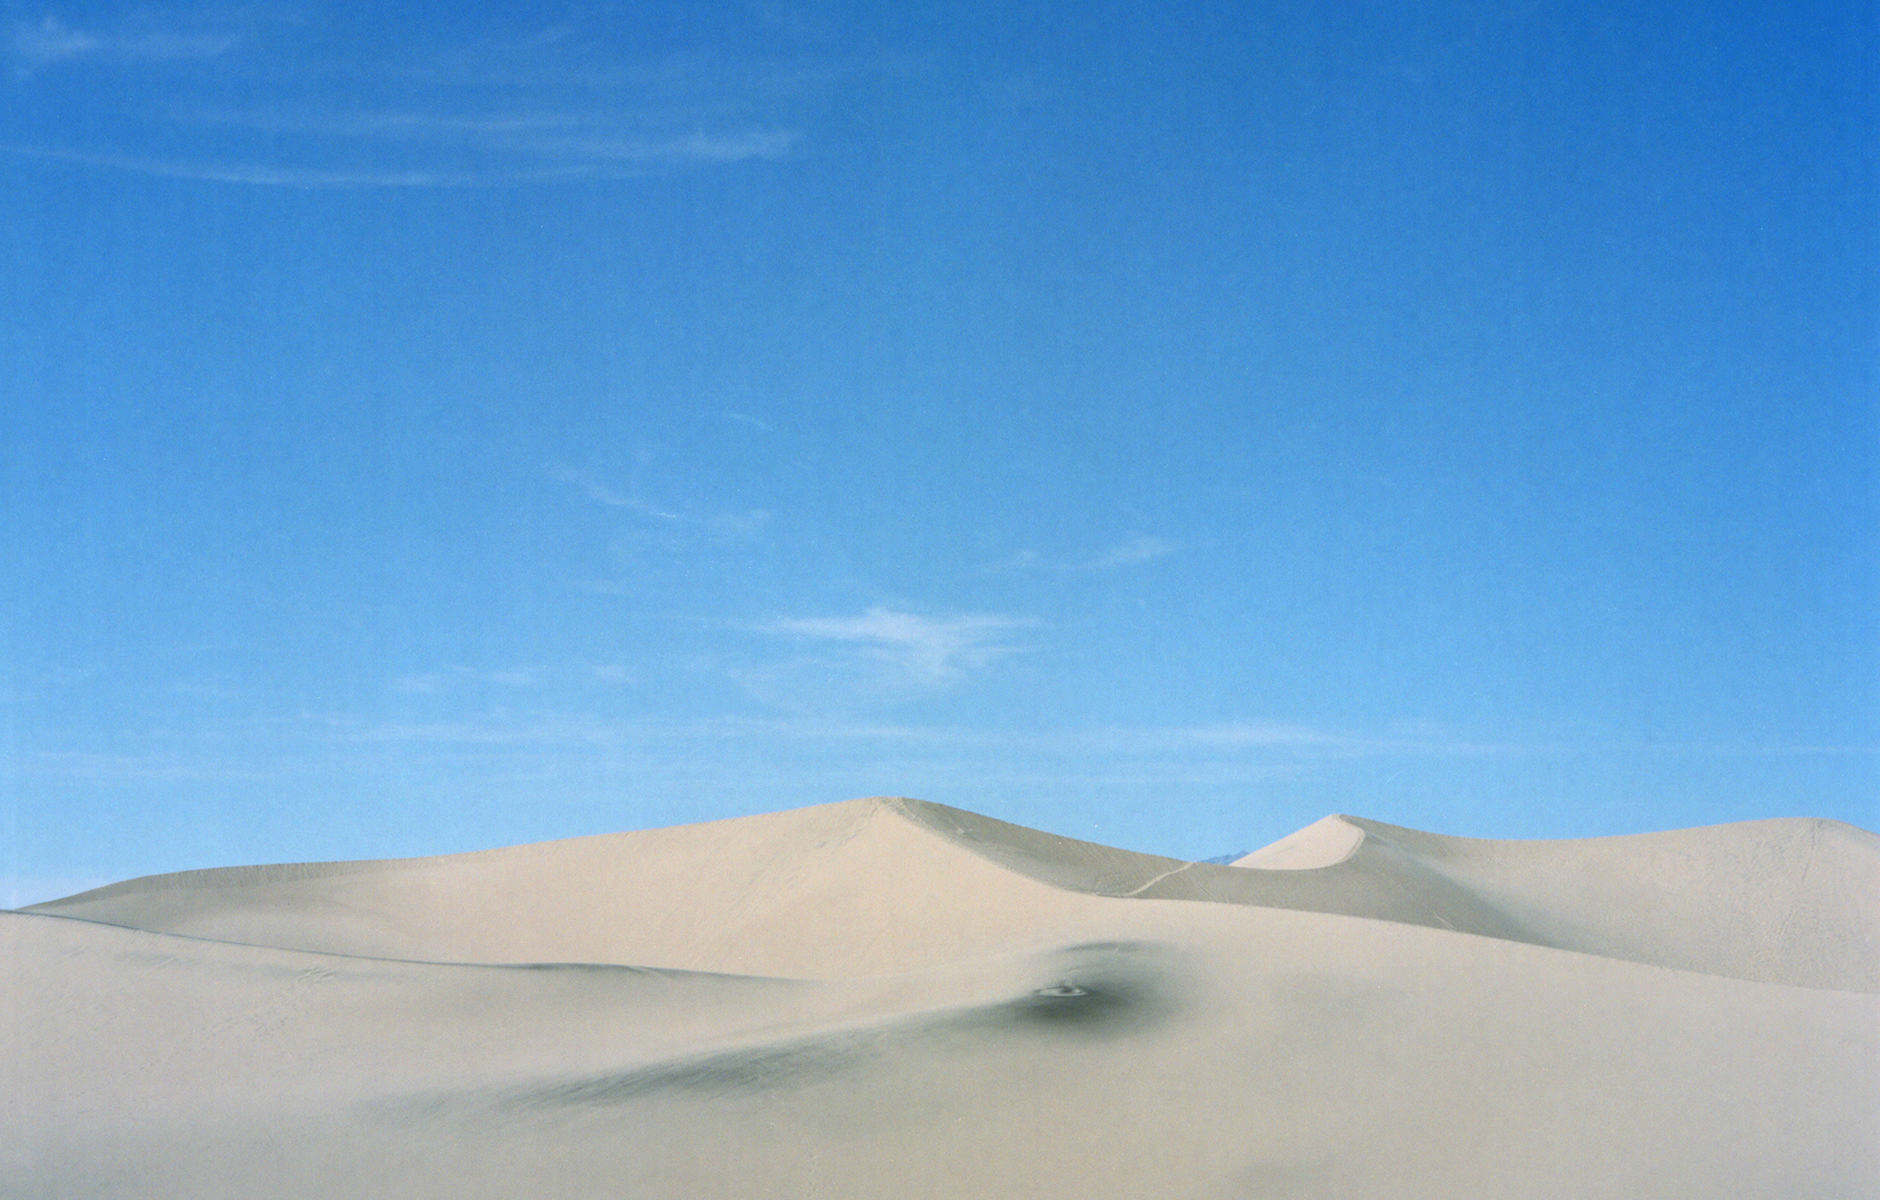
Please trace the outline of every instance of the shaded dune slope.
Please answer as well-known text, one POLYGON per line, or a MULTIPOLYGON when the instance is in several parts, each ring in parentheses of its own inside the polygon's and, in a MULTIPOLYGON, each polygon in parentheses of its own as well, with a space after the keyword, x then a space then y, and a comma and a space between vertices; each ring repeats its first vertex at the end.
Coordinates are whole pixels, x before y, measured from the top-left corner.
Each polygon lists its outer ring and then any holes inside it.
POLYGON ((1322 871, 1332 877, 1369 868, 1391 871, 1406 863, 1441 886, 1465 892, 1506 921, 1521 941, 1754 981, 1880 992, 1880 837, 1850 825, 1818 819, 1781 819, 1604 838, 1538 841, 1498 841, 1441 836, 1357 818, 1341 818, 1363 834, 1347 859, 1322 871))
POLYGON ((1051 940, 1122 906, 1177 902, 1313 912, 1415 925, 1748 980, 1857 991, 1880 991, 1880 838, 1832 821, 1784 820, 1581 841, 1511 842, 1444 837, 1354 818, 1332 817, 1229 865, 1190 863, 1059 837, 932 803, 873 798, 754 817, 435 858, 194 871, 128 881, 27 910, 151 931, 291 949, 409 960, 480 963, 573 962, 637 964, 727 973, 825 978, 907 971, 1051 940))
POLYGON ((1093 846, 936 805, 909 807, 909 816, 1002 864, 1060 887, 1117 897, 1214 902, 1318 912, 1420 925, 1740 979, 1859 991, 1880 991, 1880 837, 1847 824, 1815 819, 1783 819, 1595 839, 1507 841, 1447 837, 1352 817, 1332 816, 1228 866, 1187 863, 1093 846))

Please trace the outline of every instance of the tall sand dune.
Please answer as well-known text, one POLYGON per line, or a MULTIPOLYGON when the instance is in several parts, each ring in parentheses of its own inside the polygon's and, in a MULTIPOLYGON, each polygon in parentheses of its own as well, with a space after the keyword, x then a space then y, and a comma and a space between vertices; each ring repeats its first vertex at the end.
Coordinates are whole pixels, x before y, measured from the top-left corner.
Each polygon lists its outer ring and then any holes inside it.
POLYGON ((1880 838, 1832 822, 1778 821, 1587 841, 1499 842, 1443 837, 1353 818, 1330 818, 1230 865, 1192 864, 1078 842, 930 803, 873 799, 736 820, 427 859, 196 871, 130 881, 0 917, 0 1195, 29 1197, 878 1197, 1821 1197, 1880 1196, 1880 838))

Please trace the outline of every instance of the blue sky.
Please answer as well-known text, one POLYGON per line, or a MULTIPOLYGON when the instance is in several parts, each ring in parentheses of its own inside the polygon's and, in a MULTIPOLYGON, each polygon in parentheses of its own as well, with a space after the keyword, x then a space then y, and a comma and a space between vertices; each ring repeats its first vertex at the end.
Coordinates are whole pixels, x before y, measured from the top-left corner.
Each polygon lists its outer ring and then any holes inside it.
POLYGON ((1478 837, 1578 836, 1796 814, 1880 824, 1880 258, 1876 15, 1869 4, 1031 4, 272 5, 0 5, 0 902, 24 903, 118 876, 224 863, 420 854, 729 816, 879 793, 910 794, 1077 836, 1184 857, 1250 849, 1335 810, 1478 837))

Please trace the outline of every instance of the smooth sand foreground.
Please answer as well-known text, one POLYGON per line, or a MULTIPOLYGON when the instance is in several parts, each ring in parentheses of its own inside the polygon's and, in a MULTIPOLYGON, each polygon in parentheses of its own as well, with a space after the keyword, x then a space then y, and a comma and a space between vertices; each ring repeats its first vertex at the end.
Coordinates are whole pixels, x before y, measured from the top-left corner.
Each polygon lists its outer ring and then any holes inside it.
POLYGON ((6 1197, 1575 1197, 1880 1197, 1880 838, 1841 824, 1795 819, 1577 842, 1497 842, 1445 837, 1333 816, 1231 865, 1190 864, 1078 842, 919 801, 876 799, 698 825, 427 859, 226 869, 147 877, 0 916, 0 1188, 6 1197))

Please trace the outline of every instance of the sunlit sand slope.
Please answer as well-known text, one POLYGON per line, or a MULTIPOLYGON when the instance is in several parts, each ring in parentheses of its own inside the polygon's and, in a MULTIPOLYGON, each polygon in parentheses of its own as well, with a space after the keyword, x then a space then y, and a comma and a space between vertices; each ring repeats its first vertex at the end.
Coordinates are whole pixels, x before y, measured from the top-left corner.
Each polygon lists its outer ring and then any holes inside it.
POLYGON ((1821 987, 1880 990, 1880 838, 1833 821, 1785 820, 1582 841, 1500 842, 1446 837, 1336 816, 1228 866, 1188 863, 1076 841, 919 800, 870 799, 748 818, 426 859, 219 869, 137 879, 27 910, 159 931, 286 948, 444 962, 616 962, 742 973, 832 976, 904 970, 968 954, 991 953, 1123 900, 1192 900, 1371 917, 1749 979, 1821 987))
POLYGON ((1109 849, 913 801, 866 801, 725 822, 427 860, 196 872, 136 880, 0 919, 0 1195, 28 1197, 1092 1197, 1880 1197, 1880 1012, 1872 986, 1875 839, 1840 825, 1776 822, 1585 842, 1479 843, 1335 817, 1231 866, 1197 866, 1109 849))
MULTIPOLYGON (((29 910, 146 929, 268 946, 430 961, 494 963, 546 961, 632 963, 711 971, 817 977, 892 972, 967 955, 1001 951, 1090 911, 1090 897, 1010 869, 906 816, 924 807, 910 801, 864 800, 761 816, 427 859, 214 870, 133 880, 29 910)), ((1118 862, 1159 860, 1108 850, 1118 862)))

